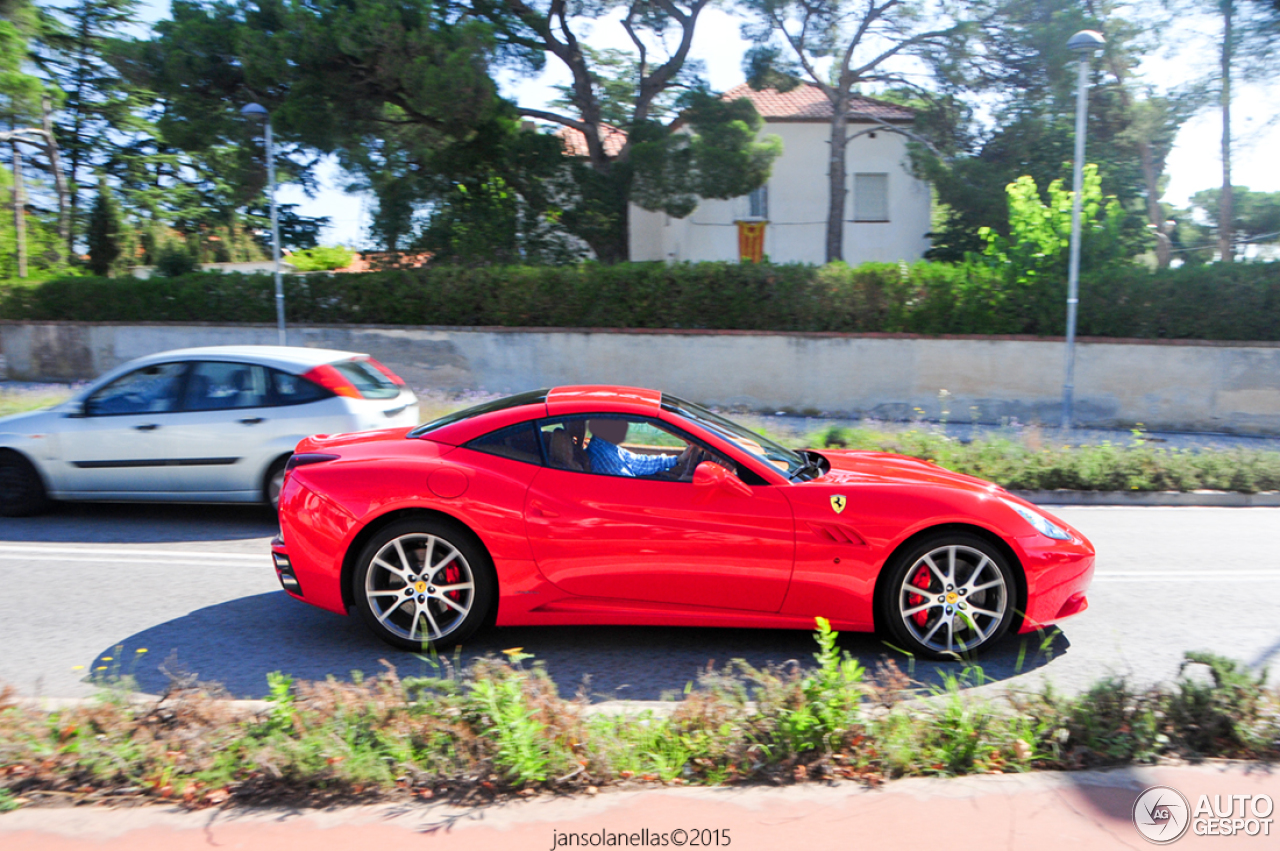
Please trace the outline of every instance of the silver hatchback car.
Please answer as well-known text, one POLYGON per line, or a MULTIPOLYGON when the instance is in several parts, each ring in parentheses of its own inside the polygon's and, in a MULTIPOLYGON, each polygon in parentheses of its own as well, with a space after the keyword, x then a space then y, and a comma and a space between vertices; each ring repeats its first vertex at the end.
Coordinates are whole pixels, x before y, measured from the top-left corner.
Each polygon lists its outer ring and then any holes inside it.
POLYGON ((299 440, 309 435, 412 426, 418 423, 418 400, 398 376, 368 355, 325 349, 264 346, 228 346, 175 350, 140 358, 113 369, 70 400, 52 408, 0 418, 0 515, 19 516, 40 512, 51 500, 129 500, 209 502, 264 502, 275 506, 286 463, 299 440))

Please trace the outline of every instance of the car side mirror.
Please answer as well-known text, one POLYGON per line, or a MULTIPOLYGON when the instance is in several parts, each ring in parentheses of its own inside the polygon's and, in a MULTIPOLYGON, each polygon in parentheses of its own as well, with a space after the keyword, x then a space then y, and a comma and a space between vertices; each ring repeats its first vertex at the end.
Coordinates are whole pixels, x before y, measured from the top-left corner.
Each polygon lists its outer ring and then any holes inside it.
POLYGON ((696 467, 693 478, 694 487, 706 493, 724 490, 743 496, 751 496, 752 492, 750 487, 730 471, 721 465, 710 461, 703 461, 696 467))
POLYGON ((86 403, 82 401, 69 402, 67 408, 66 417, 74 417, 78 418, 86 416, 86 403))

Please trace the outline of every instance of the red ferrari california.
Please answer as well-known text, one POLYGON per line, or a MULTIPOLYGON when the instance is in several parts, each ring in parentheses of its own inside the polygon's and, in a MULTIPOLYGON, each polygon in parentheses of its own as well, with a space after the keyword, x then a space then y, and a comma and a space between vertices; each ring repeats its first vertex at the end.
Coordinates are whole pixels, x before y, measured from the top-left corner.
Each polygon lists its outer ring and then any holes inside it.
POLYGON ((514 395, 452 414, 415 428, 306 438, 289 461, 279 505, 281 534, 271 545, 283 589, 299 600, 345 615, 353 606, 372 631, 390 644, 409 649, 458 643, 485 625, 623 624, 811 629, 818 615, 840 630, 877 631, 911 653, 942 658, 982 651, 1010 631, 1029 632, 1085 610, 1095 553, 1087 538, 1063 522, 991 483, 899 455, 845 450, 791 451, 699 405, 651 390, 611 386, 569 386, 514 395))

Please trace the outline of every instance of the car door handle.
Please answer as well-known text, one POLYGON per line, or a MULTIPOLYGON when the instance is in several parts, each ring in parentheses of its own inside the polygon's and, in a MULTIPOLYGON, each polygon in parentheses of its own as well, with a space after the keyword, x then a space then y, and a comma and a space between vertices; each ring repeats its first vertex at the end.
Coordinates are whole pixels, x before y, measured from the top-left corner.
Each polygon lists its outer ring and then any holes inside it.
POLYGON ((259 424, 265 421, 265 418, 261 417, 253 417, 241 419, 237 422, 247 425, 252 425, 259 424))
POLYGON ((540 503, 535 502, 530 505, 529 515, 533 517, 550 518, 556 518, 560 516, 557 512, 549 511, 540 503))
POLYGON ((151 423, 153 424, 147 424, 137 425, 133 428, 140 431, 153 431, 159 428, 159 424, 151 423))

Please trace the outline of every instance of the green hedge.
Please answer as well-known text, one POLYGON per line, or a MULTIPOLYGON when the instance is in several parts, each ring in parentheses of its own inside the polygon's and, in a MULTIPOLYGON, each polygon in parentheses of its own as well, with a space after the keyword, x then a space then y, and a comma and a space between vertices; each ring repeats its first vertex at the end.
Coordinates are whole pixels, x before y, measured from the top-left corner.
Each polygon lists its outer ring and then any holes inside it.
MULTIPOLYGON (((859 267, 706 263, 670 266, 659 263, 549 267, 431 267, 424 269, 287 278, 286 292, 289 321, 296 323, 338 323, 570 327, 685 328, 797 331, 1044 334, 1063 334, 1065 283, 1023 291, 991 267, 920 262, 913 264, 866 264, 859 267)), ((1132 268, 1083 279, 1079 333, 1086 336, 1259 340, 1280 340, 1280 264, 1219 264, 1154 273, 1132 268)), ((34 284, 0 283, 0 318, 18 320, 274 322, 271 276, 198 274, 170 279, 63 278, 34 284)))

